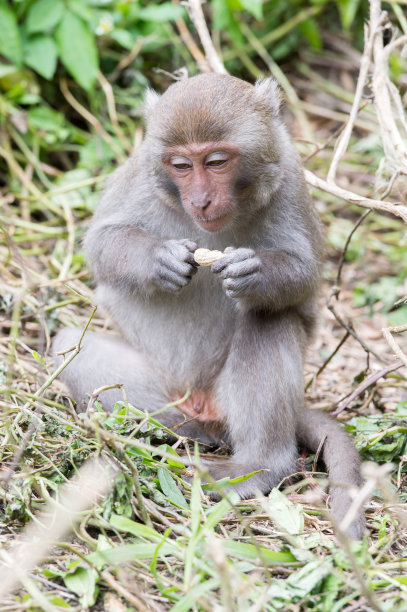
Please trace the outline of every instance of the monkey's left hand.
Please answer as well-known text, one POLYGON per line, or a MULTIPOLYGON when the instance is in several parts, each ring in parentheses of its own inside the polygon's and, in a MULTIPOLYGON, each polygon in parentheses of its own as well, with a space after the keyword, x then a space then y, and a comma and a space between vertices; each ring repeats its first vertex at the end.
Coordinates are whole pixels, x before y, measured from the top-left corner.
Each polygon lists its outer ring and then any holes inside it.
POLYGON ((257 290, 261 283, 261 261, 253 249, 240 247, 241 248, 228 247, 224 251, 225 255, 213 264, 211 268, 212 272, 219 275, 223 280, 223 287, 228 297, 236 298, 248 296, 257 290))

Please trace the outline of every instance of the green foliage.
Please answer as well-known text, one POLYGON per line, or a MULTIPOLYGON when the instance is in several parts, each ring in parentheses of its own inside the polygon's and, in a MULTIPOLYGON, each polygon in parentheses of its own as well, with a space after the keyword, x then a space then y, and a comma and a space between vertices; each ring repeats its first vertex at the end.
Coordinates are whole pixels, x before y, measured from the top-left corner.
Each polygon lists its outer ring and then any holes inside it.
POLYGON ((362 0, 337 0, 337 4, 338 6, 342 24, 345 29, 349 30, 353 23, 362 0))
POLYGON ((383 462, 391 462, 405 453, 407 442, 407 402, 402 402, 395 408, 394 413, 381 415, 374 415, 355 417, 347 423, 347 430, 351 432, 356 436, 357 446, 365 459, 382 463, 383 462))
POLYGON ((46 33, 53 30, 57 26, 65 11, 65 3, 61 0, 38 0, 33 2, 28 12, 26 22, 26 29, 28 34, 46 33))
MULTIPOLYGON (((9 0, 0 0, 0 21, 3 26, 0 41, 0 54, 12 62, 16 68, 28 67, 45 79, 52 80, 56 74, 58 61, 78 84, 90 94, 95 84, 99 65, 112 62, 110 58, 117 46, 130 51, 140 40, 148 51, 171 43, 171 35, 168 24, 178 18, 186 16, 185 9, 168 1, 153 3, 142 0, 127 2, 120 0, 108 0, 104 2, 89 0, 22 0, 16 3, 9 0)), ((229 39, 236 48, 244 48, 246 44, 240 21, 250 17, 255 35, 261 38, 279 29, 281 25, 294 19, 293 26, 277 35, 270 51, 275 58, 282 58, 299 49, 305 39, 315 50, 322 47, 320 28, 324 20, 324 8, 330 15, 339 14, 344 28, 353 32, 360 38, 363 34, 361 26, 355 27, 356 16, 364 16, 366 8, 359 0, 341 0, 337 3, 327 0, 320 0, 310 10, 321 14, 318 19, 310 13, 309 3, 303 0, 288 3, 281 0, 276 2, 257 0, 210 0, 209 7, 212 12, 214 29, 221 31, 226 43, 229 39)), ((328 26, 332 21, 327 17, 328 26)))
POLYGON ((53 38, 49 36, 40 36, 33 37, 24 44, 24 52, 26 59, 26 64, 46 79, 51 79, 55 73, 58 56, 58 48, 53 38))
POLYGON ((85 22, 73 12, 66 12, 58 25, 55 35, 61 60, 64 65, 76 80, 84 89, 89 90, 93 85, 97 77, 98 65, 97 51, 94 37, 85 22))
MULTIPOLYGON (((373 282, 369 284, 357 285, 353 291, 353 299, 355 304, 360 307, 365 306, 369 306, 371 314, 375 304, 380 304, 380 311, 386 313, 391 309, 397 300, 404 275, 400 275, 396 276, 382 276, 377 282, 373 282)), ((403 312, 401 312, 401 316, 403 316, 403 312)), ((396 316, 400 317, 400 313, 396 316)))
POLYGON ((0 21, 1 25, 0 48, 0 53, 12 61, 18 66, 22 65, 23 54, 20 33, 18 27, 17 19, 11 8, 5 0, 1 0, 0 5, 0 21))

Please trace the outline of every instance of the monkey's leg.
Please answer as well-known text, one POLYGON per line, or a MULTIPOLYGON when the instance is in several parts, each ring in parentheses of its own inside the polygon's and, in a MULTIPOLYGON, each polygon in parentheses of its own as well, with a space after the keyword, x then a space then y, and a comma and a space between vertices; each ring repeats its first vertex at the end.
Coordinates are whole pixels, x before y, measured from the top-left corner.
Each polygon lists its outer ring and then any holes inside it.
POLYGON ((217 397, 220 407, 224 412, 234 453, 232 459, 207 463, 211 476, 217 479, 228 476, 233 478, 263 468, 261 472, 234 487, 242 497, 247 497, 259 490, 266 493, 283 478, 296 470, 297 450, 295 436, 296 419, 303 402, 302 348, 303 334, 302 327, 296 315, 287 314, 276 316, 249 313, 243 316, 233 338, 228 358, 216 384, 217 397))
MULTIPOLYGON (((331 503, 331 510, 334 517, 339 523, 344 517, 353 501, 348 489, 362 486, 362 479, 360 470, 361 459, 351 439, 341 427, 328 415, 318 410, 310 410, 304 409, 299 416, 297 428, 297 439, 300 445, 304 446, 315 453, 323 440, 322 455, 329 474, 331 503)), ((347 531, 348 535, 355 539, 361 539, 365 526, 365 519, 363 507, 361 508, 354 517, 347 531)))
MULTIPOLYGON (((60 377, 68 387, 80 413, 85 410, 90 396, 94 390, 104 386, 122 384, 130 403, 141 410, 149 412, 154 412, 163 408, 171 399, 167 389, 165 376, 149 362, 147 357, 134 349, 122 339, 107 334, 87 332, 83 340, 83 346, 80 352, 63 371, 60 377)), ((169 408, 157 416, 157 420, 170 428, 175 425, 174 431, 180 435, 184 435, 209 444, 217 441, 216 432, 209 432, 209 426, 193 421, 186 422, 185 416, 175 408, 169 408)), ((82 331, 75 328, 65 328, 59 332, 53 342, 53 351, 56 367, 62 363, 63 357, 56 353, 72 347, 78 343, 82 331)), ((123 394, 120 388, 114 388, 102 392, 99 398, 106 411, 111 411, 117 401, 123 400, 123 394)))

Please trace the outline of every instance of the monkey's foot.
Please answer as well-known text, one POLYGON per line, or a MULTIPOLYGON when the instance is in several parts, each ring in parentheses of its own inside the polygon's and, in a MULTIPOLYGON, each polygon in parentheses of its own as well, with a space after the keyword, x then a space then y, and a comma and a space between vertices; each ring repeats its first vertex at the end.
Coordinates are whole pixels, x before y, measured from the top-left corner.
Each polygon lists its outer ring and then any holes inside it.
MULTIPOLYGON (((218 407, 211 391, 204 391, 200 390, 198 391, 193 391, 189 397, 182 403, 177 405, 177 409, 188 417, 193 418, 201 423, 212 422, 218 422, 223 420, 218 407)), ((181 394, 176 393, 174 399, 177 400, 181 398, 181 394)))

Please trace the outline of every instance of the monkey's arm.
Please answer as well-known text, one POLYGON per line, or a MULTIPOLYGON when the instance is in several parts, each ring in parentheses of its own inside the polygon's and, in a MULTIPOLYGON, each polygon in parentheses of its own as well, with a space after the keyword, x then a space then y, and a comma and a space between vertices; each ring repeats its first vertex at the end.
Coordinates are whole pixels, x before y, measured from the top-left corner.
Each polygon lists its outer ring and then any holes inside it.
POLYGON ((167 240, 131 226, 116 224, 102 224, 95 223, 90 229, 85 240, 85 247, 89 261, 97 281, 107 283, 128 291, 140 291, 149 296, 160 290, 176 292, 189 283, 196 270, 196 265, 193 258, 193 253, 197 246, 194 242, 187 239, 179 240, 167 240))
POLYGON ((236 248, 228 247, 225 251, 225 256, 213 264, 211 270, 223 279, 223 286, 226 294, 230 297, 239 299, 249 307, 265 307, 276 311, 299 304, 314 294, 318 287, 319 269, 317 259, 311 253, 308 257, 303 254, 299 255, 284 249, 256 250, 245 248, 236 248))

